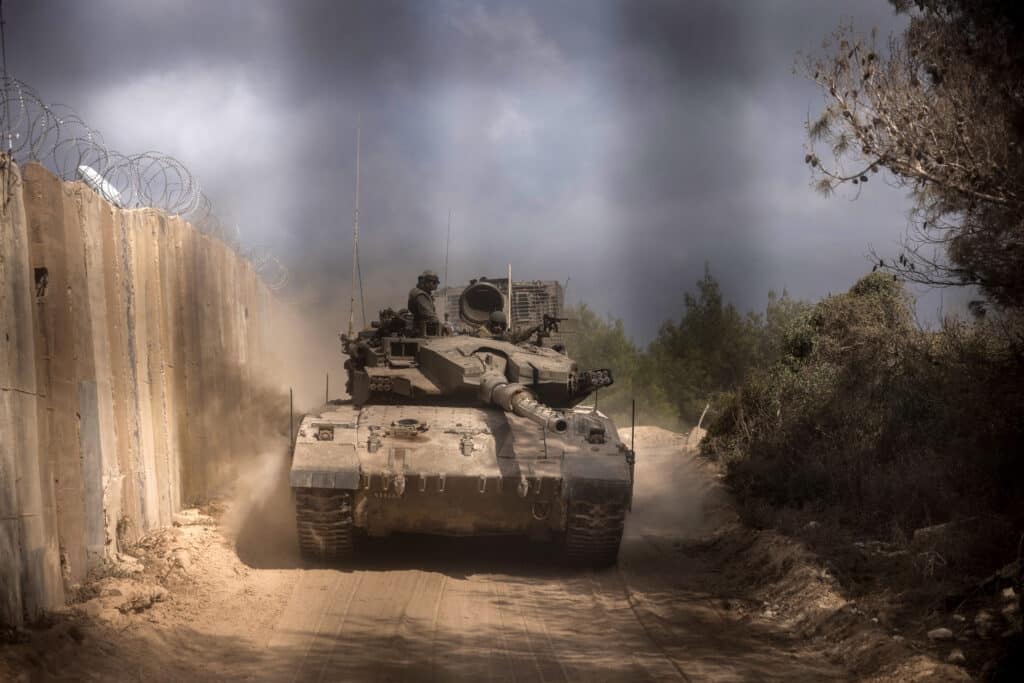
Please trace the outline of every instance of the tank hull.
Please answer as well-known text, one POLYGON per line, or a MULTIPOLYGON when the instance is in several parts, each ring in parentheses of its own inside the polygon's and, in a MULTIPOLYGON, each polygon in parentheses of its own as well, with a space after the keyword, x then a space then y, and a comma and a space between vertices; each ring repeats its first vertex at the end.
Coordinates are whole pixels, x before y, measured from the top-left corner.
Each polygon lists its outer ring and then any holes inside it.
POLYGON ((358 535, 384 536, 398 532, 467 536, 513 534, 564 542, 569 558, 588 564, 607 564, 614 561, 632 489, 631 453, 621 444, 611 420, 594 410, 577 409, 566 414, 570 429, 557 434, 530 420, 497 408, 417 405, 356 405, 332 404, 302 420, 295 443, 290 480, 296 501, 300 541, 304 554, 315 559, 331 559, 350 555, 358 535))

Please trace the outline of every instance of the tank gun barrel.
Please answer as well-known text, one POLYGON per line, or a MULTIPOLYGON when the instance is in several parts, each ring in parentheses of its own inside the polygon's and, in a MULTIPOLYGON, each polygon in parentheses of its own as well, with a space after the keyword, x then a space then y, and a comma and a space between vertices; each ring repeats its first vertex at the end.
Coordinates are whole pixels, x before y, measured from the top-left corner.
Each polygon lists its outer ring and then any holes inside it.
POLYGON ((485 376, 480 383, 481 397, 484 402, 498 406, 504 410, 529 419, 549 430, 560 433, 567 431, 568 423, 563 414, 540 402, 526 386, 508 381, 504 375, 493 374, 485 376))

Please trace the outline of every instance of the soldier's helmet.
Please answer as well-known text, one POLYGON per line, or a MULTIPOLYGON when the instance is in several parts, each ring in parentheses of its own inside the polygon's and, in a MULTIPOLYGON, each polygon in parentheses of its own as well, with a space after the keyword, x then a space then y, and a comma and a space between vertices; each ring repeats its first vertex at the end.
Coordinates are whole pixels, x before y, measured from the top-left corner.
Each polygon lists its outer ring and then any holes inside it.
POLYGON ((424 282, 431 281, 435 283, 439 283, 440 281, 439 277, 436 272, 428 269, 424 271, 419 277, 420 282, 424 282))
POLYGON ((492 329, 497 327, 503 330, 507 328, 507 318, 504 311, 500 310, 496 310, 489 314, 489 325, 492 329))

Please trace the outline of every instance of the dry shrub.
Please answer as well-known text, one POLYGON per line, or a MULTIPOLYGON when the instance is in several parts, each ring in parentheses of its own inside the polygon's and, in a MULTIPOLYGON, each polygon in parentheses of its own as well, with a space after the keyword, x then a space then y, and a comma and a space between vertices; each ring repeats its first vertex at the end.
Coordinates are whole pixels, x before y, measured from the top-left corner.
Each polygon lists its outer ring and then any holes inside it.
MULTIPOLYGON (((827 298, 784 333, 782 360, 757 372, 735 392, 710 426, 702 452, 728 464, 728 480, 742 499, 762 501, 774 508, 803 508, 833 517, 845 526, 873 534, 910 536, 915 529, 959 519, 994 514, 1018 520, 1024 506, 1024 461, 1019 457, 1024 434, 1024 367, 1017 324, 1005 317, 997 321, 947 321, 939 331, 922 331, 913 324, 910 300, 892 276, 875 273, 863 278, 847 293, 827 298)), ((987 537, 981 544, 965 538, 961 547, 983 545, 985 555, 999 554, 987 537)), ((1007 551, 1015 542, 1012 532, 1006 535, 1007 551)), ((943 560, 964 553, 946 552, 943 560)), ((747 502, 749 510, 761 505, 747 502)))

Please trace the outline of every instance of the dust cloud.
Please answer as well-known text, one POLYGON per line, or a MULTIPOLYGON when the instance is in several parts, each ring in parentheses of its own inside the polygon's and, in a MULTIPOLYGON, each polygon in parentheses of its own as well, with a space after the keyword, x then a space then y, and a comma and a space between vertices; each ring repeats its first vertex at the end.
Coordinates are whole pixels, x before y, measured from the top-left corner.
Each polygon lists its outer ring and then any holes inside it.
POLYGON ((293 291, 279 301, 266 332, 268 348, 274 361, 273 367, 268 368, 268 382, 282 393, 287 407, 288 389, 294 390, 295 411, 305 413, 316 409, 325 403, 326 381, 329 375, 331 399, 344 397, 344 362, 338 334, 347 324, 347 316, 342 316, 340 301, 324 304, 319 293, 310 291, 293 291))
POLYGON ((234 539, 239 559, 249 566, 259 568, 276 568, 300 566, 297 548, 294 505, 292 500, 288 476, 290 461, 286 449, 263 452, 240 467, 222 524, 229 538, 234 539))
POLYGON ((270 361, 252 382, 247 404, 242 407, 244 430, 223 432, 225 442, 219 446, 232 454, 231 464, 220 481, 220 499, 226 501, 227 508, 221 521, 226 533, 235 543, 239 558, 250 566, 260 568, 301 566, 297 550, 294 507, 288 477, 290 466, 290 424, 296 429, 304 414, 319 409, 325 402, 326 378, 330 377, 330 399, 345 398, 343 359, 338 338, 341 315, 316 304, 314 296, 293 292, 274 303, 264 330, 270 361), (293 413, 289 411, 289 389, 294 393, 293 413))
MULTIPOLYGON (((694 538, 700 538, 711 534, 731 518, 728 496, 713 466, 699 457, 696 447, 699 437, 688 439, 686 435, 651 426, 637 426, 636 431, 636 461, 633 508, 627 519, 626 532, 628 538, 649 535, 694 538)), ((628 445, 630 437, 629 427, 620 430, 620 436, 628 445)))

